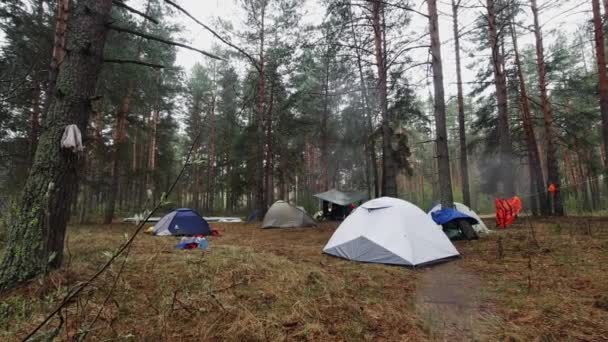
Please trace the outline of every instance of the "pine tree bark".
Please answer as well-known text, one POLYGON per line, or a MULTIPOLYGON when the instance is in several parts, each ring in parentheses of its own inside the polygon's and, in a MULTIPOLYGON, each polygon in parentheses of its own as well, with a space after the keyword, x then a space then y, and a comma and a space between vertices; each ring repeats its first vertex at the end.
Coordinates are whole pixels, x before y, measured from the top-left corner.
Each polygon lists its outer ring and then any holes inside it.
POLYGON ((547 163, 547 180, 546 187, 553 183, 557 190, 552 194, 553 199, 553 211, 556 216, 564 216, 564 210, 561 195, 561 180, 557 156, 557 147, 554 135, 553 118, 550 101, 547 92, 547 87, 544 51, 542 32, 539 22, 538 9, 536 0, 530 0, 534 21, 534 31, 536 42, 537 71, 539 80, 539 89, 544 120, 544 125, 545 141, 547 148, 547 153, 546 157, 547 163))
MULTIPOLYGON (((208 176, 208 199, 207 208, 211 213, 214 209, 215 195, 215 185, 216 151, 216 120, 215 116, 216 98, 215 92, 211 95, 211 100, 209 114, 209 158, 207 174, 208 176)), ((213 81, 215 84, 215 79, 213 81)))
POLYGON ((380 179, 378 171, 378 165, 376 153, 376 143, 374 138, 372 137, 373 133, 373 122, 372 118, 373 114, 371 108, 368 90, 363 71, 362 59, 357 35, 355 31, 355 21, 351 19, 351 30, 355 46, 355 50, 360 84, 363 96, 362 96, 366 119, 367 129, 367 145, 370 163, 370 166, 372 170, 374 189, 374 198, 378 198, 380 194, 380 179))
POLYGON ((32 106, 30 118, 30 136, 29 138, 31 159, 35 154, 36 149, 40 132, 40 110, 41 88, 39 79, 34 78, 32 81, 32 106))
MULTIPOLYGON (((519 87, 522 120, 527 148, 531 182, 534 186, 531 187, 531 192, 536 192, 538 196, 538 207, 542 215, 547 215, 549 211, 546 193, 544 186, 544 178, 540 160, 540 156, 536 139, 534 129, 527 91, 519 54, 518 49, 517 33, 515 31, 515 26, 511 23, 511 31, 514 51, 515 63, 519 87)), ((536 203, 536 198, 534 195, 531 200, 536 203)))
POLYGON ((65 56, 66 38, 67 24, 70 11, 70 0, 57 0, 56 25, 54 35, 54 43, 52 53, 52 57, 49 70, 49 77, 46 92, 46 97, 47 99, 42 110, 42 114, 44 117, 49 109, 51 100, 54 94, 59 68, 63 62, 65 56))
MULTIPOLYGON (((121 106, 116 116, 114 136, 114 144, 112 152, 113 156, 112 169, 112 177, 108 194, 108 200, 104 215, 104 224, 110 224, 113 219, 115 211, 117 194, 119 190, 121 160, 126 140, 127 118, 130 108, 130 102, 135 89, 135 81, 132 79, 128 81, 126 94, 123 98, 121 106)), ((137 43, 136 54, 138 60, 143 52, 143 37, 137 43)), ((137 168, 136 158, 137 150, 137 142, 134 140, 133 151, 133 160, 132 167, 137 168)), ((148 14, 151 6, 150 0, 147 0, 145 13, 148 14)), ((147 21, 143 21, 142 31, 145 31, 147 27, 147 21)), ((121 195, 119 204, 122 208, 122 202, 123 198, 121 195)), ((131 191, 131 194, 136 196, 136 191, 131 191)))
POLYGON ((116 200, 120 178, 120 165, 126 138, 126 127, 127 117, 130 107, 130 102, 134 89, 134 82, 131 80, 128 85, 126 94, 123 98, 121 106, 117 112, 116 117, 113 138, 114 142, 112 150, 112 177, 110 183, 110 187, 108 190, 108 199, 104 216, 104 224, 111 224, 114 216, 116 204, 116 200))
POLYGON ((264 186, 264 147, 265 143, 264 134, 264 116, 265 112, 264 108, 265 96, 265 55, 264 51, 265 45, 265 17, 266 5, 265 2, 262 4, 261 13, 260 44, 259 49, 258 74, 256 89, 256 130, 258 141, 256 150, 255 171, 256 188, 255 193, 255 205, 259 211, 258 218, 262 219, 267 209, 267 202, 265 201, 264 186))
POLYGON ((324 94, 323 103, 323 109, 321 112, 320 129, 320 133, 321 173, 321 181, 324 192, 329 188, 329 177, 328 138, 328 118, 330 114, 329 111, 329 75, 330 71, 329 50, 329 46, 326 51, 325 62, 325 71, 323 87, 324 94))
MULTIPOLYGON (((149 122, 149 127, 150 127, 148 139, 148 148, 147 169, 145 183, 145 191, 151 191, 153 197, 155 194, 155 188, 154 179, 156 168, 156 156, 157 134, 157 128, 159 119, 160 111, 160 90, 156 97, 154 107, 151 114, 149 122)), ((160 87, 160 71, 158 77, 159 89, 160 87)))
POLYGON ((501 42, 502 38, 499 34, 496 18, 496 6, 494 0, 486 0, 488 16, 487 15, 489 40, 491 51, 493 70, 495 81, 496 93, 498 112, 498 123, 497 128, 498 132, 499 154, 499 174, 497 195, 504 197, 509 197, 515 195, 514 172, 514 167, 511 135, 509 125, 509 118, 507 96, 507 85, 504 67, 504 55, 501 51, 501 42))
POLYGON ((154 110, 152 110, 152 114, 150 118, 150 132, 148 138, 148 161, 146 177, 145 188, 146 191, 150 190, 154 196, 155 185, 154 187, 154 174, 156 171, 156 132, 158 124, 159 111, 158 107, 155 106, 154 110))
POLYGON ((458 15, 461 0, 456 1, 452 0, 453 22, 453 26, 455 46, 456 67, 457 85, 457 96, 459 132, 460 154, 460 169, 462 184, 463 203, 467 206, 471 206, 468 164, 468 155, 466 137, 466 126, 464 104, 464 100, 461 69, 460 46, 460 39, 458 15))
POLYGON ((450 208, 454 207, 451 179, 446 118, 445 96, 443 82, 443 74, 440 39, 439 34, 438 13, 436 0, 427 0, 429 19, 429 27, 431 42, 432 68, 433 72, 434 98, 434 111, 436 131, 436 149, 437 153, 440 199, 442 207, 446 208, 450 208))
POLYGON ((602 19, 599 0, 592 0, 594 33, 596 58, 598 77, 598 82, 600 102, 600 108, 602 120, 602 131, 604 147, 604 171, 605 175, 608 175, 608 76, 606 66, 605 43, 604 32, 602 24, 602 19))
POLYGON ((7 222, 10 230, 0 269, 0 290, 5 290, 20 282, 29 280, 45 272, 49 268, 59 267, 63 259, 63 247, 66 226, 79 177, 77 170, 78 158, 72 151, 61 148, 60 144, 65 127, 70 124, 77 124, 81 131, 85 132, 91 111, 91 103, 102 62, 102 55, 107 31, 106 24, 112 4, 111 0, 82 0, 77 3, 70 21, 71 32, 67 37, 66 47, 69 51, 59 69, 54 95, 51 99, 48 114, 45 120, 45 130, 41 134, 36 156, 21 197, 9 212, 7 222))
POLYGON ((274 169, 273 160, 274 160, 273 141, 272 137, 274 102, 275 84, 274 79, 271 80, 270 93, 268 107, 265 114, 266 130, 265 134, 266 144, 266 153, 265 158, 266 162, 265 169, 265 202, 268 204, 272 203, 274 196, 273 171, 274 169))
MULTIPOLYGON (((190 139, 194 145, 193 148, 193 155, 195 160, 200 159, 200 139, 198 139, 202 128, 201 121, 201 103, 202 99, 197 96, 193 100, 193 107, 190 116, 191 125, 192 130, 190 139)), ((200 194, 201 190, 200 171, 199 163, 194 163, 192 169, 193 176, 192 197, 192 206, 198 211, 200 211, 200 194)))
POLYGON ((398 192, 396 180, 398 169, 391 145, 392 133, 390 125, 391 121, 389 116, 388 105, 387 75, 385 53, 385 44, 383 31, 384 26, 381 20, 381 16, 384 10, 384 2, 380 0, 373 0, 372 7, 372 24, 374 36, 375 56, 378 73, 378 93, 382 118, 381 128, 382 130, 382 149, 383 153, 382 166, 382 196, 398 197, 398 192))

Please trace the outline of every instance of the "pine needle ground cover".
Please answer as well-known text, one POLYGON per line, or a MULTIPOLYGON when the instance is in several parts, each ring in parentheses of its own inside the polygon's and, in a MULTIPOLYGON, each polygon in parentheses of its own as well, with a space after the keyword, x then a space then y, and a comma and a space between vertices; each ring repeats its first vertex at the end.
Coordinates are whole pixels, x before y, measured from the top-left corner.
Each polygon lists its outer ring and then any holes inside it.
MULTIPOLYGON (((212 238, 209 251, 185 251, 173 249, 177 239, 141 235, 133 246, 120 279, 113 290, 114 278, 120 270, 122 259, 64 310, 44 330, 51 331, 62 321, 63 328, 56 338, 64 341, 82 337, 88 340, 204 340, 255 341, 277 340, 344 341, 377 340, 396 341, 453 340, 608 340, 608 221, 594 218, 521 221, 511 229, 493 234, 478 241, 456 243, 464 258, 446 264, 420 269, 353 263, 321 254, 321 249, 336 227, 329 223, 313 229, 265 230, 246 224, 211 224, 224 235, 212 238)), ((135 228, 131 225, 91 226, 69 227, 65 268, 50 274, 45 282, 33 282, 0 297, 0 340, 18 340, 59 303, 68 289, 89 276, 103 264, 135 228)))

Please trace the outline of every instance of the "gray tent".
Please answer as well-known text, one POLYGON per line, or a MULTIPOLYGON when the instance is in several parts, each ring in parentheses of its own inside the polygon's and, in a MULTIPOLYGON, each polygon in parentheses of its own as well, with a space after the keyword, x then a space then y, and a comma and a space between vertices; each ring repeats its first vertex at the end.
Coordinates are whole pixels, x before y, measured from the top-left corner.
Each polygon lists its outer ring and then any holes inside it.
POLYGON ((279 200, 272 205, 267 212, 262 223, 262 228, 273 228, 271 227, 279 228, 302 227, 307 227, 316 226, 316 223, 312 217, 302 208, 293 206, 286 202, 281 200, 279 200))

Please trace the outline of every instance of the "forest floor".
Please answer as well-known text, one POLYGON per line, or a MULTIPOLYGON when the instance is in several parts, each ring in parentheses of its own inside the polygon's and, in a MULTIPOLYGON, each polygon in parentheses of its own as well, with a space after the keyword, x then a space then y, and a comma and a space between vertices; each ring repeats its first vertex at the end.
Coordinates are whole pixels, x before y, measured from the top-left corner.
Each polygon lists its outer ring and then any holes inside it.
MULTIPOLYGON (((113 292, 107 297, 123 259, 119 259, 109 270, 61 313, 64 327, 57 339, 70 340, 86 335, 86 340, 102 341, 117 340, 247 341, 292 340, 458 341, 463 340, 552 341, 557 340, 608 341, 608 218, 533 219, 522 218, 512 227, 472 242, 455 242, 463 258, 431 267, 417 269, 351 262, 321 254, 322 248, 337 226, 331 222, 312 229, 264 230, 248 224, 212 224, 223 236, 211 238, 209 251, 174 249, 176 238, 141 235, 135 241, 124 271, 113 292)), ((71 226, 68 232, 65 268, 50 274, 47 282, 35 281, 0 297, 0 340, 18 340, 55 308, 69 287, 93 274, 135 229, 132 224, 71 226)), ((49 331, 60 323, 54 318, 45 330, 49 331)))

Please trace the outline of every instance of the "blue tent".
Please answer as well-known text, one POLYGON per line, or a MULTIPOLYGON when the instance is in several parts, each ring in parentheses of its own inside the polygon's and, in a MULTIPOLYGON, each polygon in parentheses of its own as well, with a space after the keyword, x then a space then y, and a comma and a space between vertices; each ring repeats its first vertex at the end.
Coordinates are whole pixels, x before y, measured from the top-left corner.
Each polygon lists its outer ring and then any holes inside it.
POLYGON ((437 224, 442 225, 456 219, 465 219, 473 225, 479 223, 478 220, 466 214, 452 208, 444 208, 431 212, 431 217, 437 224))
POLYGON ((469 240, 478 239, 478 236, 472 226, 479 223, 478 220, 466 214, 452 208, 444 208, 431 212, 431 216, 435 223, 442 225, 444 233, 452 240, 466 239, 469 240), (460 223, 460 221, 467 221, 470 225, 468 226, 460 223))
POLYGON ((158 236, 179 235, 193 236, 194 235, 210 235, 211 231, 208 222, 195 211, 187 208, 180 208, 164 216, 154 227, 153 234, 158 236))

